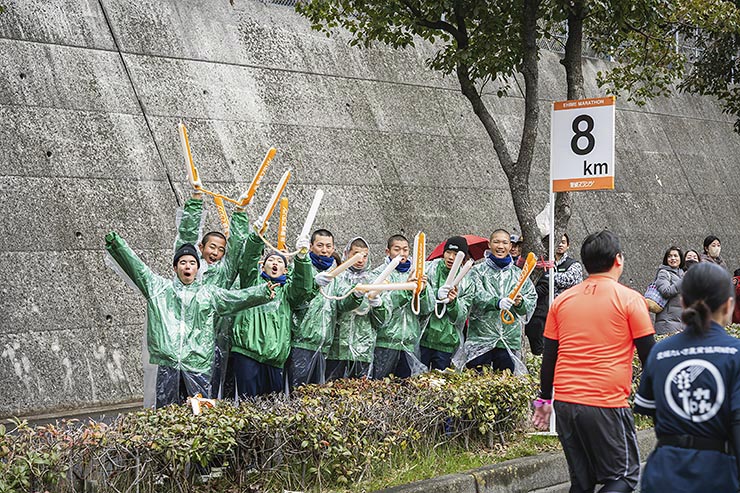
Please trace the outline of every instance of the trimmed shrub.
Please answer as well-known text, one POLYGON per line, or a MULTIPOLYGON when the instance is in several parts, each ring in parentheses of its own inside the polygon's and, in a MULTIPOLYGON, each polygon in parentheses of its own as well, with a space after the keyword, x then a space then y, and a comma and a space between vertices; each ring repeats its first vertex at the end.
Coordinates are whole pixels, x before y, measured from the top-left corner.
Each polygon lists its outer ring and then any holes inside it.
POLYGON ((456 442, 467 447, 491 446, 522 430, 528 419, 535 386, 531 376, 515 377, 507 373, 465 371, 461 373, 434 372, 405 380, 340 380, 321 386, 304 386, 290 397, 274 396, 245 401, 239 407, 224 403, 195 417, 187 406, 172 406, 158 410, 145 410, 120 416, 111 423, 66 421, 59 424, 34 427, 17 421, 12 432, 0 427, 0 493, 14 491, 128 491, 132 492, 205 491, 246 491, 319 490, 338 487, 370 476, 376 466, 387 463, 394 454, 424 454, 440 443, 456 442))

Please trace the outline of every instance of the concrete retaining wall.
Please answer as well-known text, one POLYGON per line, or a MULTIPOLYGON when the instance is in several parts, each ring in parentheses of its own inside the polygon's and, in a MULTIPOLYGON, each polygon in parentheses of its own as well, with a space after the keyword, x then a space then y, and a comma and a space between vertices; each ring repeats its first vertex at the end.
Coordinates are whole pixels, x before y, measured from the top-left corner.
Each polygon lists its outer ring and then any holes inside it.
MULTIPOLYGON (((290 236, 294 236, 317 186, 327 193, 317 223, 336 232, 340 244, 357 233, 369 239, 377 253, 388 235, 425 229, 433 245, 454 233, 488 234, 494 227, 516 227, 508 189, 489 140, 452 79, 442 77, 423 66, 431 47, 400 51, 351 49, 344 38, 330 39, 314 31, 290 8, 240 0, 232 7, 227 0, 8 0, 0 17, 0 222, 0 271, 3 284, 0 299, 0 378, 4 391, 0 416, 30 414, 133 401, 141 397, 140 341, 144 322, 144 301, 103 264, 103 237, 108 230, 117 229, 159 273, 168 273, 174 230, 174 211, 188 193, 176 129, 178 120, 187 122, 195 157, 206 185, 227 194, 239 195, 269 146, 280 149, 263 185, 268 190, 287 166, 292 167, 290 236)), ((740 184, 736 158, 740 145, 728 119, 707 99, 684 97, 653 102, 639 109, 619 101, 617 120, 617 190, 578 194, 570 230, 574 240, 606 226, 623 236, 628 259, 624 281, 642 290, 653 275, 666 245, 696 246, 708 232, 719 235, 731 266, 740 266, 737 194, 740 184)), ((563 72, 556 55, 542 55, 543 122, 532 181, 538 206, 546 203, 549 101, 564 98, 563 72)), ((508 137, 517 142, 522 110, 521 93, 488 100, 508 137)), ((603 63, 587 62, 586 75, 590 80, 603 63)), ((264 190, 249 213, 255 216, 265 204, 264 190)), ((217 228, 217 219, 209 206, 209 226, 217 228)), ((601 94, 591 83, 587 95, 601 94)))

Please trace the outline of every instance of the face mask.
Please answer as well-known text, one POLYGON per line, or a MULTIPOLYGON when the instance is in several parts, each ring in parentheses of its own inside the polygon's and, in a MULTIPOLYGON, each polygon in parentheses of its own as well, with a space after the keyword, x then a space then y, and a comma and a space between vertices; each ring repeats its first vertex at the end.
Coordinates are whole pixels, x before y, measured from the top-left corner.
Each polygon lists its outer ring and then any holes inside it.
POLYGON ((708 251, 709 255, 713 258, 717 258, 720 254, 721 248, 720 246, 710 246, 709 248, 708 246, 708 251))
POLYGON ((696 260, 686 260, 685 263, 685 267, 687 271, 691 266, 692 266, 698 263, 696 260))

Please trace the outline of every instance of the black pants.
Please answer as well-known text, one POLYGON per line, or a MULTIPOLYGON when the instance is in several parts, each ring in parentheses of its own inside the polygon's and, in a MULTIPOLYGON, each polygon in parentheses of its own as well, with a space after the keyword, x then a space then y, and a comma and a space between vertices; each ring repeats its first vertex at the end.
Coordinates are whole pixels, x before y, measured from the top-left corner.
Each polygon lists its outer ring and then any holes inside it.
POLYGON ((374 350, 374 356, 372 376, 373 379, 382 379, 392 374, 400 378, 407 378, 411 376, 411 369, 406 352, 387 348, 377 347, 374 350))
POLYGON ((420 346, 420 360, 427 368, 441 370, 451 367, 453 353, 449 353, 420 346))
POLYGON ((471 369, 475 368, 480 370, 484 366, 490 366, 495 370, 510 370, 513 374, 515 366, 512 357, 506 349, 499 348, 495 348, 469 361, 466 365, 467 368, 471 369))
POLYGON ((204 397, 208 397, 211 391, 211 387, 210 383, 211 379, 210 375, 193 373, 171 367, 163 366, 158 366, 156 385, 156 401, 155 406, 158 408, 172 404, 182 404, 186 402, 188 396, 194 396, 199 393, 204 397))
POLYGON ((232 354, 234 366, 234 372, 236 384, 236 392, 239 397, 250 397, 280 392, 283 388, 283 373, 282 369, 265 364, 236 352, 232 354))
POLYGON ((287 371, 287 380, 290 389, 307 384, 321 384, 325 382, 324 378, 326 362, 325 357, 321 351, 313 351, 300 348, 292 348, 286 365, 287 371))
POLYGON ((640 470, 640 462, 632 411, 628 408, 605 408, 555 401, 554 405, 557 431, 568 465, 571 482, 571 492, 592 492, 597 484, 605 484, 601 491, 633 491, 637 484, 640 470))
POLYGON ((326 380, 329 381, 336 380, 342 378, 355 378, 370 377, 370 363, 357 361, 335 360, 330 359, 326 361, 326 380))
POLYGON ((544 341, 543 336, 546 319, 546 312, 543 317, 536 314, 533 317, 525 327, 525 334, 528 339, 532 353, 535 355, 542 355, 544 348, 544 341))

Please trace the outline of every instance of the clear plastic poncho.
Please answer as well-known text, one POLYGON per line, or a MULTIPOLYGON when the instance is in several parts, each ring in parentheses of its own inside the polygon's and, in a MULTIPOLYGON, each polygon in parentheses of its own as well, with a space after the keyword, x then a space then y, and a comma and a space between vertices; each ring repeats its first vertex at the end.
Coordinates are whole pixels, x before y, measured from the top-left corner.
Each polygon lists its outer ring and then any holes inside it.
POLYGON ((470 303, 468 334, 464 345, 466 363, 496 348, 505 349, 514 362, 515 374, 523 374, 527 372, 521 353, 523 330, 533 313, 536 305, 537 295, 533 284, 528 278, 520 292, 523 298, 521 307, 511 307, 515 320, 513 324, 505 324, 501 318, 501 312, 498 305, 500 299, 507 296, 515 289, 522 271, 512 263, 503 268, 499 268, 486 255, 486 260, 473 268, 470 281, 474 286, 475 292, 470 303))
MULTIPOLYGON (((371 307, 367 297, 363 297, 360 305, 355 309, 338 313, 335 328, 333 340, 327 356, 328 360, 342 362, 344 370, 337 378, 370 376, 376 339, 376 332, 380 326, 387 322, 390 315, 387 298, 380 296, 381 305, 377 307, 371 307)), ((364 269, 358 270, 351 267, 337 277, 337 291, 341 293, 347 293, 357 284, 374 282, 369 259, 364 269)), ((349 241, 344 251, 343 259, 347 260, 352 242, 362 237, 356 237, 349 241)))
MULTIPOLYGON (((396 366, 396 360, 399 356, 394 352, 400 352, 412 375, 426 372, 426 367, 419 359, 419 345, 421 334, 419 318, 428 315, 433 311, 435 296, 430 293, 427 285, 420 295, 420 312, 418 316, 413 313, 411 304, 413 296, 413 291, 389 291, 383 294, 391 311, 389 320, 377 330, 376 345, 381 351, 375 351, 373 363, 374 367, 373 374, 376 378, 382 378, 388 375, 391 368, 396 366), (382 351, 386 349, 392 351, 382 351)), ((401 272, 394 270, 386 280, 391 283, 400 283, 407 282, 410 272, 401 272)), ((373 272, 372 277, 376 278, 390 261, 387 256, 385 262, 373 272)), ((413 258, 409 258, 413 266, 413 258)))

